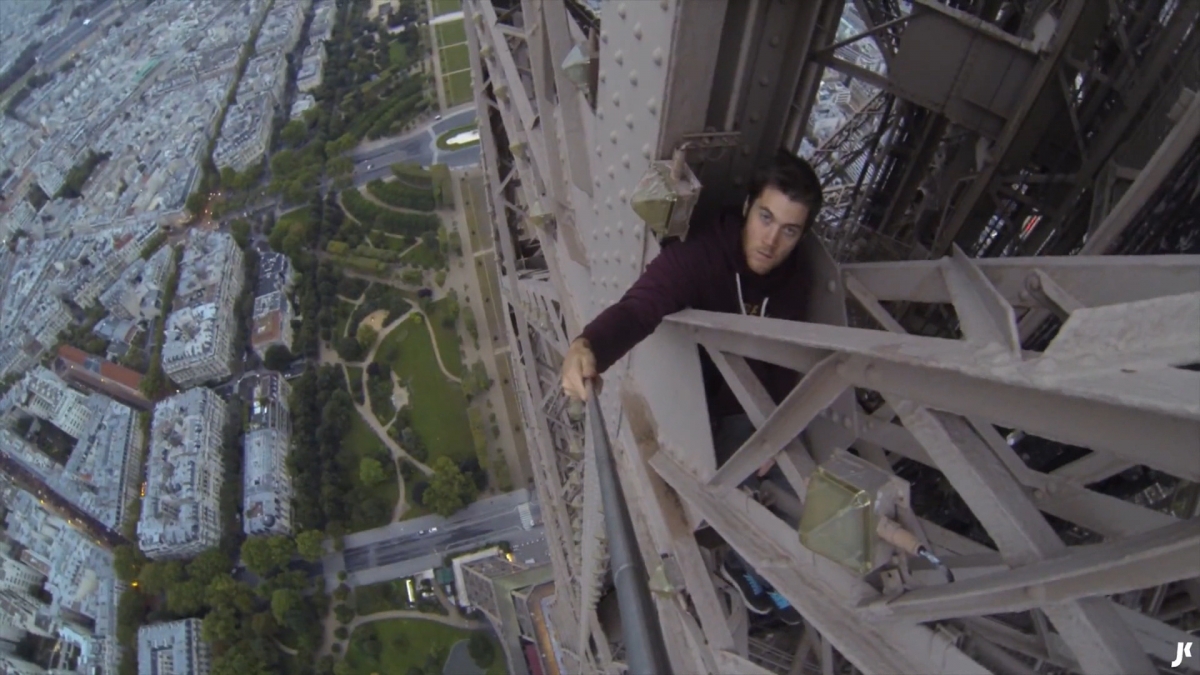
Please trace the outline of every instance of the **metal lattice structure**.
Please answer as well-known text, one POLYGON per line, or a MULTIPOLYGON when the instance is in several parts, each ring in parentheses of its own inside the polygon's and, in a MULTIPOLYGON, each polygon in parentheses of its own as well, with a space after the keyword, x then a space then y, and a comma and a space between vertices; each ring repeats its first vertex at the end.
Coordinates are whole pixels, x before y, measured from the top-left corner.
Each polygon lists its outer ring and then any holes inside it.
POLYGON ((829 207, 801 250, 812 276, 809 323, 688 311, 675 316, 609 372, 600 402, 673 671, 680 673, 1087 673, 1200 672, 1200 659, 1168 667, 1200 624, 1200 261, 1196 220, 1200 116, 1200 0, 914 0, 685 0, 605 1, 598 12, 572 0, 464 0, 508 341, 557 583, 554 617, 562 672, 616 672, 627 668, 622 633, 614 617, 603 502, 594 450, 557 385, 561 354, 586 321, 621 295, 659 248, 629 204, 633 188, 650 165, 682 147, 705 188, 697 212, 738 198, 752 168, 781 146, 808 152, 826 183, 829 207), (779 512, 802 510, 815 471, 846 451, 911 485, 911 526, 955 574, 905 560, 879 574, 861 576, 805 547, 779 512), (714 570, 713 546, 696 536, 710 527, 784 594, 804 619, 797 628, 759 627, 714 570), (711 356, 759 430, 725 465, 716 468, 701 380, 699 348, 711 356), (768 458, 775 458, 800 499, 767 509, 736 486, 768 458), (817 139, 809 119, 825 82, 845 85, 850 111, 835 132, 817 139), (793 393, 777 407, 749 371, 747 358, 782 364, 805 374, 793 393))

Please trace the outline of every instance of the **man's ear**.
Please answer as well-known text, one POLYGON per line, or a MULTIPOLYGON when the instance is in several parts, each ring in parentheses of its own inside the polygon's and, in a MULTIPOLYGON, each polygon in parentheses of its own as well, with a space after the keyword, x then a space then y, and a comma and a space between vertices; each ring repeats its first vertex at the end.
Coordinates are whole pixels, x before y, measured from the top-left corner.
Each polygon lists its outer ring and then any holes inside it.
POLYGON ((743 217, 747 217, 750 206, 751 201, 749 197, 746 197, 743 207, 743 217))

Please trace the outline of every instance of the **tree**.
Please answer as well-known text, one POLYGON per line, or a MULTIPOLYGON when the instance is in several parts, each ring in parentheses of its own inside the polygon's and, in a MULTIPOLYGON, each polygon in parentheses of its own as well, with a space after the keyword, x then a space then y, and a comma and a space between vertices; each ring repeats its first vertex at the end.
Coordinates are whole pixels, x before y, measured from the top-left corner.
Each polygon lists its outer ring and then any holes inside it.
POLYGON ((212 582, 218 576, 229 573, 232 564, 219 548, 215 547, 206 550, 201 553, 187 565, 187 571, 188 577, 206 586, 212 582))
POLYGON ((364 355, 362 346, 358 339, 346 336, 338 340, 337 351, 340 357, 347 361, 360 361, 364 355))
POLYGON ((405 268, 401 274, 401 279, 405 284, 417 285, 423 282, 423 273, 420 269, 412 268, 405 268))
POLYGON ((431 477, 429 486, 422 496, 422 504, 446 518, 474 499, 476 493, 473 481, 460 470, 449 457, 439 456, 430 464, 435 474, 431 477))
POLYGON ((378 335, 375 329, 368 325, 363 325, 358 328, 357 333, 357 337, 364 353, 369 352, 370 348, 375 345, 378 335))
POLYGON ((257 636, 264 638, 272 638, 279 632, 279 625, 271 612, 261 612, 254 615, 251 620, 251 628, 257 636))
POLYGON ((251 224, 245 219, 238 218, 233 221, 230 226, 232 236, 239 247, 245 249, 249 243, 249 239, 251 230, 251 224))
POLYGON ((138 578, 141 590, 148 595, 155 596, 162 594, 172 585, 182 581, 184 573, 182 563, 176 560, 169 561, 157 561, 146 564, 143 568, 138 578))
POLYGON ((229 607, 221 607, 209 613, 203 620, 201 634, 204 640, 211 644, 215 643, 227 645, 235 641, 238 635, 238 623, 236 611, 229 607))
POLYGON ((486 634, 479 632, 473 632, 468 641, 468 652, 472 660, 481 668, 486 669, 493 663, 495 656, 495 652, 493 644, 486 634))
POLYGON ((248 570, 260 576, 266 576, 275 570, 286 565, 295 551, 295 545, 290 538, 281 535, 269 537, 250 537, 243 542, 241 551, 242 559, 248 570))
POLYGON ((293 589, 280 589, 271 594, 271 613, 275 620, 281 625, 287 625, 292 622, 289 619, 290 614, 300 608, 303 602, 303 598, 299 592, 293 589))
POLYGON ((167 589, 167 609, 173 613, 182 616, 187 616, 199 613, 204 607, 207 593, 205 585, 198 580, 193 579, 174 584, 167 589))
POLYGON ((221 168, 219 175, 221 187, 225 189, 232 189, 237 181, 237 171, 233 168, 229 166, 221 168))
POLYGON ((207 194, 198 191, 189 195, 185 203, 185 207, 193 216, 198 215, 203 211, 207 203, 207 194))
POLYGON ((343 660, 338 662, 334 666, 333 671, 334 675, 352 675, 353 669, 348 662, 343 660))
POLYGON ((308 135, 308 129, 305 123, 301 120, 291 120, 281 129, 280 136, 281 140, 291 146, 298 146, 305 142, 308 135))
POLYGON ((254 591, 246 583, 238 581, 230 576, 221 576, 214 579, 206 589, 206 603, 215 610, 225 609, 248 614, 253 608, 255 597, 254 591))
POLYGON ((386 479, 386 475, 380 462, 374 458, 368 457, 364 457, 360 460, 359 469, 360 482, 369 487, 381 483, 386 479))
POLYGON ((297 550, 300 556, 307 561, 314 562, 323 557, 324 553, 323 543, 325 538, 325 534, 317 530, 307 530, 296 535, 295 540, 297 550))
POLYGON ((265 368, 278 372, 283 372, 292 361, 294 357, 288 348, 283 345, 276 344, 269 347, 265 352, 263 361, 265 368))
POLYGON ((138 578, 141 571, 147 560, 138 547, 131 545, 122 545, 114 548, 113 569, 118 579, 127 584, 138 578))

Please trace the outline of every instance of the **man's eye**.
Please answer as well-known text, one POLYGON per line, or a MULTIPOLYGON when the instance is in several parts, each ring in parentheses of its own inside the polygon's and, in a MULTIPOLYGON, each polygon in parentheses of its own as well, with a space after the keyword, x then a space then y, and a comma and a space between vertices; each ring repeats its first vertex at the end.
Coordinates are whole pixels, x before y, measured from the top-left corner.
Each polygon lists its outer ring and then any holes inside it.
POLYGON ((800 234, 800 229, 794 226, 790 226, 785 229, 785 233, 787 237, 793 238, 797 238, 800 234))
POLYGON ((765 222, 770 222, 772 215, 769 211, 761 211, 760 214, 760 218, 765 222))

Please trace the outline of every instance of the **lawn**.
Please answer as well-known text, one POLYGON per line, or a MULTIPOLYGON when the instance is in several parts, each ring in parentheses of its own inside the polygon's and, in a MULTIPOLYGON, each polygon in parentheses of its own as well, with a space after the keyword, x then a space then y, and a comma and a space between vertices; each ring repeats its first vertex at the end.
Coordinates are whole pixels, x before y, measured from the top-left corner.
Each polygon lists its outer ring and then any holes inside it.
MULTIPOLYGON (((452 324, 448 329, 443 323, 443 319, 446 315, 446 299, 432 303, 429 312, 433 321, 433 327, 442 361, 448 371, 453 375, 461 378, 464 371, 460 350, 460 338, 457 331, 457 324, 452 324)), ((469 307, 465 310, 460 302, 460 312, 469 311, 469 307)))
MULTIPOLYGON (((445 378, 438 365, 428 330, 419 314, 409 318, 389 334, 377 351, 376 360, 390 363, 394 372, 406 382, 409 389, 412 424, 427 448, 430 460, 439 455, 448 456, 458 463, 474 456, 473 444, 466 412, 467 404, 460 385, 445 378)), ((455 360, 446 364, 448 369, 461 362, 455 360)))
POLYGON ((337 340, 346 335, 346 330, 348 321, 355 309, 355 305, 340 298, 339 297, 335 310, 336 321, 332 331, 333 341, 336 345, 337 340))
POLYGON ((283 240, 294 227, 310 227, 313 221, 311 208, 304 206, 290 211, 280 216, 277 220, 269 236, 272 247, 278 250, 283 240))
POLYGON ((408 608, 406 584, 402 578, 359 587, 354 592, 356 611, 359 616, 392 610, 400 610, 408 608))
MULTIPOLYGON (((346 658, 355 675, 370 675, 374 673, 403 674, 414 668, 419 668, 432 675, 440 673, 446 658, 455 643, 469 638, 471 632, 431 621, 404 619, 381 621, 361 626, 352 634, 346 658), (361 647, 362 642, 372 636, 377 639, 380 649, 378 660, 369 658, 361 647), (435 664, 428 663, 431 657, 440 657, 435 664)), ((493 639, 495 658, 487 671, 488 675, 502 675, 506 672, 503 649, 493 639)))
POLYGON ((438 249, 421 244, 413 247, 407 247, 406 253, 400 257, 400 263, 430 270, 443 269, 446 267, 446 261, 438 249))
POLYGON ((462 0, 432 0, 433 13, 433 17, 449 14, 462 10, 462 0))
POLYGON ((435 26, 439 48, 444 48, 468 42, 462 18, 437 24, 435 26))
POLYGON ((442 48, 439 53, 443 73, 451 73, 470 69, 469 51, 466 44, 458 44, 442 48))
POLYGON ((437 148, 443 150, 457 150, 479 144, 479 135, 475 134, 476 138, 473 140, 467 140, 459 137, 468 132, 477 131, 479 126, 476 122, 451 129, 439 135, 435 142, 437 148), (450 142, 453 139, 455 142, 452 146, 450 142))
POLYGON ((364 402, 363 383, 364 370, 360 367, 354 366, 346 366, 348 385, 350 388, 352 397, 356 403, 362 404, 364 402))
POLYGON ((463 70, 443 77, 444 86, 447 100, 447 105, 455 106, 473 101, 473 92, 471 74, 470 70, 463 70))
POLYGON ((355 490, 365 490, 388 506, 387 517, 376 522, 351 522, 351 531, 359 531, 385 525, 389 522, 399 497, 399 488, 395 477, 394 464, 387 448, 356 410, 352 416, 350 429, 343 438, 343 449, 353 454, 345 459, 351 460, 343 464, 343 469, 347 482, 353 485, 355 490), (389 477, 387 480, 368 488, 361 482, 359 474, 359 461, 365 457, 373 457, 382 463, 389 477))

